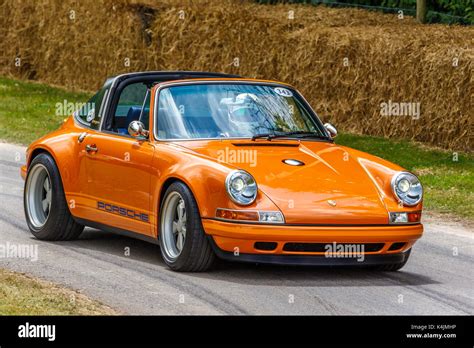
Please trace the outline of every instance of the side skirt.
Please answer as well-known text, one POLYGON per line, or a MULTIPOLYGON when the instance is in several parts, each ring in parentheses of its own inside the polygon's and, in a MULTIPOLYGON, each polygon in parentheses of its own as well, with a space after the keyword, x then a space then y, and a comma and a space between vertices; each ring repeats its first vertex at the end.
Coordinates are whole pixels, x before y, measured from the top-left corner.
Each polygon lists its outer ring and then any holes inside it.
POLYGON ((158 239, 135 232, 118 228, 104 224, 80 218, 74 217, 74 219, 77 223, 93 228, 101 230, 119 235, 144 241, 157 245, 159 245, 159 241, 158 239))

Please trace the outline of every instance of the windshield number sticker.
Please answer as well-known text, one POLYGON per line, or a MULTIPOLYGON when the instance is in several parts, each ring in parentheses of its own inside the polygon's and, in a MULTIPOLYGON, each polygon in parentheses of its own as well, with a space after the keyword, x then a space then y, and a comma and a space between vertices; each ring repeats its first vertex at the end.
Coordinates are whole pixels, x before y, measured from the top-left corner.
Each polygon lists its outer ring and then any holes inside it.
POLYGON ((282 96, 285 97, 292 97, 293 95, 293 94, 290 90, 285 88, 277 87, 278 88, 274 88, 274 90, 277 94, 282 96))

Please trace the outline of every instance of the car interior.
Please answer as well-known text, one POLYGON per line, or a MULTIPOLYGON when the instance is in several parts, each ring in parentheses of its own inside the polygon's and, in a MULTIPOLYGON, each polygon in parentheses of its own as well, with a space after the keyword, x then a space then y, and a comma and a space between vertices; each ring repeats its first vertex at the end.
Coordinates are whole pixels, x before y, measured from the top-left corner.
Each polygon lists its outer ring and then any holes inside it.
POLYGON ((145 129, 148 130, 149 126, 149 114, 150 110, 149 105, 144 107, 137 105, 124 105, 118 106, 113 121, 113 131, 120 134, 124 135, 128 135, 128 127, 131 122, 137 120, 141 121, 145 125, 145 129))
POLYGON ((110 131, 112 131, 122 135, 128 135, 128 127, 131 122, 136 120, 140 121, 145 125, 145 129, 149 129, 149 114, 150 110, 149 106, 150 102, 150 88, 153 86, 143 83, 134 83, 126 86, 120 95, 117 106, 113 115, 110 131))

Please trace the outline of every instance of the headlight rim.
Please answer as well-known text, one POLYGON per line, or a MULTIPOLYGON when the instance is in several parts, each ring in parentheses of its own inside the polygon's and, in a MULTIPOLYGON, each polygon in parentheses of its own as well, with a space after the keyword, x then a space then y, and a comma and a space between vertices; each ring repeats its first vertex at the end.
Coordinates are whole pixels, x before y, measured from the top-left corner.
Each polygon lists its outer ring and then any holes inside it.
POLYGON ((231 171, 227 176, 225 182, 225 186, 227 194, 231 200, 233 202, 237 204, 242 206, 246 206, 250 205, 254 203, 257 197, 258 191, 258 185, 255 179, 251 174, 244 170, 238 169, 231 171), (234 197, 231 190, 231 181, 236 174, 240 174, 247 175, 252 179, 255 184, 255 192, 252 196, 249 201, 245 202, 241 201, 234 197))
MULTIPOLYGON (((397 200, 403 204, 404 206, 411 207, 417 206, 423 200, 424 192, 423 187, 420 180, 419 179, 416 175, 410 172, 406 171, 399 171, 394 174, 391 180, 391 186, 392 192, 397 200), (406 201, 401 197, 399 195, 396 188, 396 184, 402 179, 398 180, 403 175, 407 176, 411 176, 415 178, 418 182, 421 188, 421 192, 419 198, 414 202, 408 202, 406 201)), ((407 193, 411 191, 409 190, 408 189, 407 193)))

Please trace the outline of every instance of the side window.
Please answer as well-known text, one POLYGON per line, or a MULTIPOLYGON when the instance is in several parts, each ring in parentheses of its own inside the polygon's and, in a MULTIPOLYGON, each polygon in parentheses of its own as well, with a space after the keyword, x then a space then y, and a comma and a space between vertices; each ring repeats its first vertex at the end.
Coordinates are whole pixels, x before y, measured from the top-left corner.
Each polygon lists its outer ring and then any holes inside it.
POLYGON ((127 86, 121 92, 112 123, 112 128, 111 130, 120 134, 128 135, 128 127, 131 122, 138 119, 144 123, 146 128, 148 128, 149 102, 148 94, 148 88, 144 83, 140 82, 141 83, 134 83, 127 86), (143 122, 146 119, 146 122, 143 122))
POLYGON ((103 88, 96 93, 84 106, 75 113, 75 117, 84 125, 93 129, 99 129, 101 120, 103 113, 104 105, 107 98, 108 90, 109 89, 103 88))

